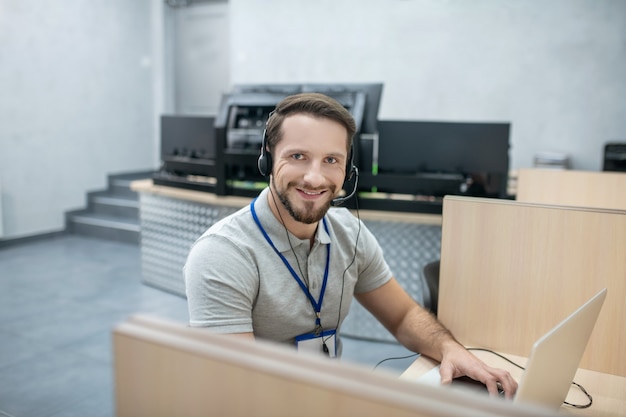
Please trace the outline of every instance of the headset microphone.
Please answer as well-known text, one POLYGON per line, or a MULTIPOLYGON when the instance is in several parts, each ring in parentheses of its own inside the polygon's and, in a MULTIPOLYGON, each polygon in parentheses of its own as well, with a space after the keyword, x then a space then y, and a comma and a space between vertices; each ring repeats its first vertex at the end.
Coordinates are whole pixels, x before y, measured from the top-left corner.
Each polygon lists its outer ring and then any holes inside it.
POLYGON ((332 200, 331 201, 331 206, 335 207, 340 205, 355 195, 358 187, 358 182, 359 172, 356 166, 352 165, 351 172, 348 178, 348 181, 353 176, 355 177, 354 181, 354 185, 352 191, 347 195, 342 197, 338 197, 332 200))

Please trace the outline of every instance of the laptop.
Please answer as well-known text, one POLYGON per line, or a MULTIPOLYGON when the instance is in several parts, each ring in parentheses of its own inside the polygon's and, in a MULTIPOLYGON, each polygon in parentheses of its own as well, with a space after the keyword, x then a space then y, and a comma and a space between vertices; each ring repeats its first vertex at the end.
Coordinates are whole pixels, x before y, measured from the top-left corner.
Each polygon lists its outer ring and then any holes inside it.
MULTIPOLYGON (((585 349, 606 297, 608 289, 604 288, 561 322, 536 341, 533 346, 518 386, 514 399, 515 403, 530 403, 557 410, 565 400, 585 349)), ((430 383, 439 382, 439 366, 417 379, 421 382, 430 383)), ((466 383, 455 379, 452 384, 456 387, 475 385, 476 381, 466 383)), ((482 391, 487 392, 482 384, 482 391)))

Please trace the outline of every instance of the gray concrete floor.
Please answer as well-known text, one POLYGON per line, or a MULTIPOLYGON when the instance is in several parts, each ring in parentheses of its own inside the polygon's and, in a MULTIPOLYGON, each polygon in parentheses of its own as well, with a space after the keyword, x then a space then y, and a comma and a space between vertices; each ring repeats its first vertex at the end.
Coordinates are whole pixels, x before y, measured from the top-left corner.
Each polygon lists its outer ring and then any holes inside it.
MULTIPOLYGON (((111 330, 132 314, 143 313, 186 323, 188 319, 185 299, 141 283, 140 246, 73 235, 64 235, 0 248, 0 416, 23 417, 50 417, 71 416, 110 417, 115 415, 114 381, 112 365, 111 330)), ((344 338, 343 360, 360 364, 374 371, 380 369, 400 374, 415 358, 385 360, 412 354, 398 344, 344 338)))

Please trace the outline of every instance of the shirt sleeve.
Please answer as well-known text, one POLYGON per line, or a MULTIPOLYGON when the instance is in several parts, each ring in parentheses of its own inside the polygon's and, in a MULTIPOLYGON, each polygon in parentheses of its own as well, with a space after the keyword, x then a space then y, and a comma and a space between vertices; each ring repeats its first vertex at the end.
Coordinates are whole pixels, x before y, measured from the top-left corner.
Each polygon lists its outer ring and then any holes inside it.
POLYGON ((202 237, 192 246, 183 270, 191 327, 210 327, 220 333, 233 333, 252 332, 252 309, 258 293, 258 272, 249 256, 232 242, 223 236, 207 235, 202 237))
POLYGON ((383 251, 376 238, 366 226, 362 223, 361 228, 361 234, 362 244, 360 245, 362 249, 359 251, 360 263, 359 277, 354 292, 357 294, 368 292, 380 287, 389 281, 392 276, 391 270, 384 258, 383 251))

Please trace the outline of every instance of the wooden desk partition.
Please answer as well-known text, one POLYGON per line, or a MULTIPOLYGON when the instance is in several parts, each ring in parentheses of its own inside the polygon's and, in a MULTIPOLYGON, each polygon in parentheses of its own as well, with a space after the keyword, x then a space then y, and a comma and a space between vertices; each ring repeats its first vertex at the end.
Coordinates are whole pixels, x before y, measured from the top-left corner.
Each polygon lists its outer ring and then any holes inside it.
POLYGON ((233 336, 217 335, 205 329, 195 329, 145 316, 137 316, 119 325, 113 332, 116 409, 116 417, 209 416, 275 417, 280 416, 386 417, 401 416, 524 416, 553 415, 537 409, 488 398, 405 381, 386 373, 376 372, 358 366, 308 354, 299 354, 285 346, 239 339, 233 336))
POLYGON ((536 340, 604 287, 608 287, 608 295, 581 362, 581 368, 622 376, 626 375, 626 212, 606 210, 542 205, 503 200, 462 197, 445 197, 443 212, 439 305, 439 317, 465 345, 480 346, 521 356, 527 356, 536 340))
POLYGON ((524 202, 613 209, 626 210, 626 173, 620 172, 605 172, 583 171, 539 169, 520 169, 517 175, 517 191, 516 200, 524 202))

